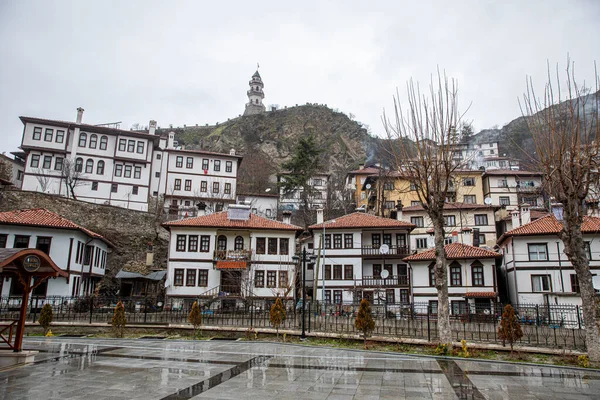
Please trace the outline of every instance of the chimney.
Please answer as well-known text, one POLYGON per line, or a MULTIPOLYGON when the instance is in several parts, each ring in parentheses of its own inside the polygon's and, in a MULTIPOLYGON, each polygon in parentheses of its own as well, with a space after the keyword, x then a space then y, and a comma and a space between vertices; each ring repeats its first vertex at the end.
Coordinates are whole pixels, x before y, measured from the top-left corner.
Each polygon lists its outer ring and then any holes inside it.
POLYGON ((234 148, 232 148, 229 153, 231 155, 236 155, 236 152, 234 148))
POLYGON ((520 227, 520 220, 519 216, 520 214, 518 210, 513 210, 511 213, 512 225, 512 229, 516 229, 516 228, 520 227))
POLYGON ((403 206, 401 200, 397 200, 396 211, 396 219, 399 221, 401 221, 403 217, 403 206))
POLYGON ((168 136, 167 148, 169 149, 173 149, 174 147, 174 132, 170 132, 168 136))
POLYGON ((471 229, 467 228, 463 228, 462 235, 463 240, 463 244, 469 245, 473 245, 473 241, 471 237, 471 229))
POLYGON ((77 115, 76 122, 77 124, 81 124, 82 122, 82 120, 84 109, 80 107, 78 108, 77 109, 77 115))
POLYGON ((358 169, 360 170, 364 169, 364 164, 359 164, 358 169))
POLYGON ((317 212, 317 224, 320 224, 324 222, 324 210, 321 208, 316 210, 317 212))
POLYGON ((151 267, 153 264, 153 247, 152 242, 149 242, 148 245, 146 257, 146 266, 151 267))
POLYGON ((552 203, 551 206, 551 211, 555 218, 559 221, 563 221, 563 207, 562 203, 552 203))
POLYGON ((282 212, 283 218, 283 223, 287 224, 291 224, 292 211, 286 210, 282 212))
POLYGON ((154 120, 150 120, 149 125, 149 134, 151 135, 155 135, 157 124, 158 123, 154 120))
POLYGON ((198 211, 197 215, 200 216, 205 216, 206 214, 206 207, 207 207, 205 203, 204 202, 200 202, 196 204, 197 209, 198 207, 198 211))
POLYGON ((521 206, 521 221, 523 225, 531 222, 530 209, 530 205, 527 203, 523 203, 521 206))

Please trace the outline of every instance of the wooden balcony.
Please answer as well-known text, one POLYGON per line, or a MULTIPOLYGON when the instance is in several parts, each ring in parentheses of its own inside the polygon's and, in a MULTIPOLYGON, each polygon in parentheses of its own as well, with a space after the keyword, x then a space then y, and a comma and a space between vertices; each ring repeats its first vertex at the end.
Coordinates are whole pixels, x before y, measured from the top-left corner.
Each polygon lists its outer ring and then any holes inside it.
POLYGON ((361 287, 384 287, 388 288, 393 287, 409 287, 409 280, 407 275, 394 275, 384 279, 378 276, 377 277, 369 276, 362 276, 361 287))
POLYGON ((383 258, 387 257, 394 258, 403 258, 410 255, 410 250, 408 246, 388 246, 390 250, 386 253, 381 253, 379 246, 362 246, 361 249, 361 255, 365 257, 378 257, 383 258))
POLYGON ((247 261, 245 262, 251 261, 252 254, 252 250, 215 250, 213 256, 213 261, 247 261))

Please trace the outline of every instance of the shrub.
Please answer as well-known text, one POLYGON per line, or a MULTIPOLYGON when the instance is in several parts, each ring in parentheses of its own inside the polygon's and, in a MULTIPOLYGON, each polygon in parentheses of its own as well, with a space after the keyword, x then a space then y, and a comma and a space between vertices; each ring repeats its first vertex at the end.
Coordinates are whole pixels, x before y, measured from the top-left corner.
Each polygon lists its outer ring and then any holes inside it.
POLYGON ((54 335, 50 329, 49 329, 45 335, 47 337, 53 337, 54 335))
POLYGON ((115 336, 120 338, 124 336, 123 335, 124 328, 127 322, 125 314, 125 310, 122 302, 120 300, 116 306, 114 310, 114 314, 111 321, 113 329, 115 336))
POLYGON ((444 356, 448 355, 452 346, 451 343, 439 343, 436 347, 434 351, 435 354, 444 356))
POLYGON ((192 308, 189 314, 188 319, 188 320, 194 327, 195 332, 194 333, 195 337, 198 337, 199 332, 202 322, 202 314, 197 302, 195 301, 192 306, 192 308))
POLYGON ((577 361, 578 365, 583 368, 588 368, 590 367, 590 363, 589 359, 587 355, 580 355, 579 357, 578 355, 577 361))
POLYGON ((279 328, 286 318, 286 311, 282 301, 280 297, 277 297, 275 304, 272 305, 270 311, 270 321, 271 325, 275 327, 277 335, 277 340, 279 337, 279 328))
POLYGON ((45 304, 42 308, 40 314, 40 316, 38 320, 38 323, 43 327, 45 336, 49 332, 49 328, 53 319, 53 313, 52 308, 49 304, 45 304))
POLYGON ((461 356, 467 358, 470 356, 468 349, 467 341, 464 339, 462 340, 461 341, 461 356))
POLYGON ((372 316, 372 312, 370 304, 368 300, 364 299, 360 302, 360 306, 356 317, 355 324, 355 328, 363 334, 364 346, 365 350, 367 347, 367 339, 375 328, 375 323, 372 316))
POLYGON ((502 343, 509 342, 511 349, 511 356, 513 353, 513 347, 514 343, 518 341, 523 335, 517 316, 515 315, 514 308, 510 304, 505 306, 500 324, 498 331, 499 338, 504 342, 502 343))

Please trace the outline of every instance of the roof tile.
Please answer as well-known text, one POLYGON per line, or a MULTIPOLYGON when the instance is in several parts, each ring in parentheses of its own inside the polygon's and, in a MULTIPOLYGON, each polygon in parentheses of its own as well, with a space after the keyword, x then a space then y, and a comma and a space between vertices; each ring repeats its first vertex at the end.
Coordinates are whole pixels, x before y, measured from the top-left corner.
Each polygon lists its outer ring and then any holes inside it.
MULTIPOLYGON (((506 238, 516 236, 550 235, 557 235, 562 228, 562 223, 557 220, 554 215, 548 213, 548 215, 504 233, 498 240, 498 244, 502 243, 506 238)), ((600 233, 600 217, 584 216, 581 228, 582 233, 600 233)))
POLYGON ((224 211, 208 215, 189 218, 164 223, 163 226, 167 228, 172 227, 206 227, 229 228, 261 229, 270 230, 283 230, 300 231, 304 229, 298 226, 268 219, 251 213, 249 220, 229 220, 227 211, 224 211))
POLYGON ((320 224, 316 224, 309 226, 309 229, 322 229, 324 224, 327 229, 358 228, 415 228, 415 225, 408 222, 389 218, 385 218, 359 212, 355 212, 320 224))
MULTIPOLYGON (((492 210, 500 208, 500 206, 492 205, 479 204, 467 203, 445 203, 443 210, 460 210, 487 209, 492 210)), ((403 212, 420 211, 424 211, 423 207, 420 205, 413 206, 408 206, 403 208, 403 212)))
MULTIPOLYGON (((450 260, 468 259, 500 258, 500 254, 480 247, 476 247, 460 243, 452 243, 444 246, 446 253, 446 258, 450 260)), ((405 261, 424 261, 435 260, 435 249, 431 249, 426 251, 409 256, 403 259, 405 261)))

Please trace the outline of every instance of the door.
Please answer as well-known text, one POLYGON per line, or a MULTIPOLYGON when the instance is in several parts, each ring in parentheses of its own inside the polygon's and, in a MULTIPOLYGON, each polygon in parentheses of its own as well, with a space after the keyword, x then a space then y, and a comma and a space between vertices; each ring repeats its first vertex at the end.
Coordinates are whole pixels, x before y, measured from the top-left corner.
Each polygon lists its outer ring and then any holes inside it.
POLYGON ((241 292, 241 271, 229 271, 225 270, 221 272, 221 284, 220 282, 221 287, 220 291, 229 293, 233 295, 239 295, 241 292))

